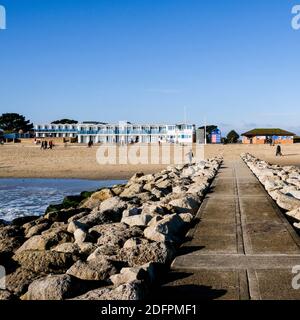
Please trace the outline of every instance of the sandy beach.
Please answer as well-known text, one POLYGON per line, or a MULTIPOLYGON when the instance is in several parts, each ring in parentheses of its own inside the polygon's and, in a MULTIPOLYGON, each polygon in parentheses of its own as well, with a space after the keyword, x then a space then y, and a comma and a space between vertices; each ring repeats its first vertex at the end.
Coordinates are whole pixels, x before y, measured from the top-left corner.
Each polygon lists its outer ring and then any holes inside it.
MULTIPOLYGON (((101 180, 118 179, 127 179, 137 172, 144 172, 145 174, 157 172, 165 168, 167 164, 140 164, 134 165, 130 164, 124 165, 101 165, 97 163, 96 156, 98 148, 95 146, 90 149, 85 146, 80 146, 76 145, 65 148, 64 146, 58 146, 53 150, 48 150, 42 151, 38 146, 21 144, 9 144, 0 147, 0 177, 5 178, 72 178, 101 180)), ((204 154, 205 158, 210 158, 214 156, 221 155, 227 160, 232 160, 236 159, 244 152, 248 152, 259 158, 275 164, 286 165, 295 165, 300 166, 300 144, 296 144, 282 147, 283 153, 283 157, 275 157, 275 147, 271 147, 267 145, 242 145, 206 145, 204 154)))

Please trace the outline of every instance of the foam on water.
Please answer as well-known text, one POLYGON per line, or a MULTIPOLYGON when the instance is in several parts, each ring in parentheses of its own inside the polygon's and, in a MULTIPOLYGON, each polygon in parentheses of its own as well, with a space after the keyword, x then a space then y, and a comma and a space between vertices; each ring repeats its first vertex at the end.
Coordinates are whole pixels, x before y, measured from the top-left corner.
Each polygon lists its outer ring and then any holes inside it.
POLYGON ((115 184, 124 183, 124 181, 102 181, 84 180, 62 179, 0 179, 0 218, 9 221, 21 216, 42 215, 50 204, 56 204, 61 202, 65 196, 78 194, 83 191, 93 191, 103 187, 108 187, 115 184))

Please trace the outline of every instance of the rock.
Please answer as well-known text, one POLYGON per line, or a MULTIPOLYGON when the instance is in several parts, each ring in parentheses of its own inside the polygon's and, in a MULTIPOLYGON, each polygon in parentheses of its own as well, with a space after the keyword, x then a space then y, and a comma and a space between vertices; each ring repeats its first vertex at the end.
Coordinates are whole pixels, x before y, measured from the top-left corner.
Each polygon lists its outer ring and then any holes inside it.
POLYGON ((99 206, 101 203, 102 202, 110 198, 114 197, 114 193, 109 189, 103 189, 99 191, 92 194, 92 196, 84 201, 84 202, 81 206, 81 208, 86 208, 93 209, 99 206))
POLYGON ((125 187, 125 185, 117 185, 113 186, 111 190, 112 190, 113 193, 117 196, 118 196, 124 191, 125 187))
POLYGON ((36 225, 32 226, 25 234, 25 237, 28 238, 32 237, 36 235, 39 235, 44 231, 50 227, 50 222, 46 222, 36 225))
POLYGON ((120 268, 115 261, 109 259, 105 257, 97 257, 99 258, 84 262, 79 260, 72 266, 67 270, 67 274, 71 275, 82 280, 88 280, 103 281, 108 280, 110 276, 119 272, 120 268))
POLYGON ((127 206, 126 202, 124 202, 121 198, 116 196, 116 197, 111 198, 104 201, 100 204, 100 211, 103 212, 107 211, 114 212, 119 212, 124 210, 127 206))
POLYGON ((99 207, 94 209, 91 214, 88 215, 84 217, 79 220, 81 223, 84 223, 91 227, 95 225, 97 225, 105 223, 109 223, 120 222, 120 221, 122 217, 122 213, 127 207, 127 203, 119 198, 120 197, 113 197, 102 202, 99 207))
POLYGON ((141 214, 141 209, 139 208, 134 207, 129 209, 124 210, 122 214, 122 218, 130 217, 133 216, 141 214))
POLYGON ((286 194, 289 196, 291 196, 299 200, 300 200, 300 191, 298 190, 293 190, 291 191, 290 191, 286 194))
POLYGON ((76 244, 81 243, 88 242, 90 240, 89 236, 86 232, 81 229, 77 229, 74 233, 75 242, 76 244))
POLYGON ((0 240, 15 237, 22 237, 23 235, 23 233, 20 227, 16 226, 8 225, 9 226, 5 226, 1 228, 0 229, 0 240))
POLYGON ((72 242, 73 238, 69 233, 62 231, 61 232, 55 233, 56 232, 51 232, 46 234, 34 236, 27 240, 17 251, 17 253, 19 253, 23 251, 32 250, 48 250, 52 247, 62 243, 68 242, 72 242))
POLYGON ((37 273, 29 269, 29 270, 25 268, 21 267, 18 267, 14 272, 7 275, 6 278, 6 289, 18 296, 20 296, 26 292, 28 287, 32 281, 36 280, 37 279, 42 276, 43 276, 43 273, 37 273))
POLYGON ((8 225, 10 224, 6 221, 2 219, 0 219, 0 228, 4 227, 8 225))
POLYGON ((139 182, 142 177, 144 177, 144 173, 140 172, 139 172, 137 173, 136 173, 132 176, 128 182, 128 184, 135 183, 139 182))
POLYGON ((88 226, 86 224, 82 223, 79 221, 73 220, 75 221, 71 221, 68 225, 67 231, 70 233, 76 233, 74 232, 78 229, 82 229, 80 230, 86 231, 88 230, 88 226))
POLYGON ((154 182, 150 182, 146 183, 143 187, 144 190, 151 192, 155 187, 156 186, 154 182))
POLYGON ((51 249, 53 251, 65 253, 70 253, 79 254, 79 253, 81 250, 77 243, 68 242, 70 243, 66 243, 60 244, 55 247, 51 249))
POLYGON ((55 222, 67 222, 68 220, 76 215, 78 215, 83 213, 87 213, 91 210, 79 209, 70 208, 68 209, 64 209, 57 211, 51 211, 45 214, 44 217, 49 220, 55 222))
POLYGON ((151 192, 154 196, 156 196, 157 199, 160 199, 164 197, 165 195, 161 190, 157 188, 153 188, 151 192))
POLYGON ((295 219, 300 221, 300 208, 297 208, 297 209, 287 212, 286 214, 291 217, 295 219))
POLYGON ((162 181, 156 182, 156 188, 164 190, 166 192, 169 190, 167 189, 171 190, 172 186, 172 184, 170 180, 168 179, 162 181))
POLYGON ((171 215, 169 215, 165 216, 162 220, 158 221, 156 225, 152 226, 149 227, 144 230, 144 235, 147 239, 160 242, 171 241, 175 241, 177 240, 176 235, 178 235, 183 227, 184 227, 184 222, 179 215, 175 214, 171 215))
POLYGON ((293 224, 295 228, 300 229, 300 223, 295 223, 293 224))
POLYGON ((130 283, 124 284, 114 289, 112 288, 106 288, 98 289, 90 291, 83 295, 75 298, 72 300, 99 300, 97 301, 106 300, 118 300, 135 301, 144 299, 145 295, 144 289, 141 283, 136 281, 130 283))
POLYGON ((188 168, 183 169, 181 176, 184 177, 189 177, 193 176, 196 172, 196 171, 193 166, 189 166, 188 168))
POLYGON ((101 245, 101 246, 96 248, 87 258, 87 261, 89 261, 105 256, 113 260, 117 260, 117 258, 116 257, 120 249, 120 246, 107 243, 109 244, 101 245))
POLYGON ((143 280, 147 279, 147 273, 143 268, 137 267, 134 267, 130 268, 122 268, 121 272, 119 274, 113 275, 110 278, 111 282, 116 286, 119 286, 123 284, 138 280, 143 280))
POLYGON ((13 220, 12 220, 11 224, 12 226, 16 226, 20 227, 25 224, 29 222, 33 221, 39 218, 38 216, 23 216, 25 217, 20 217, 16 218, 13 220))
POLYGON ((14 295, 10 292, 6 290, 0 290, 0 301, 5 301, 12 300, 14 299, 14 295))
POLYGON ((24 268, 32 271, 36 273, 42 273, 46 274, 53 273, 57 274, 58 273, 64 273, 70 266, 74 264, 74 262, 78 260, 78 256, 73 254, 56 252, 54 251, 22 251, 13 256, 13 260, 17 262, 24 268))
POLYGON ((164 215, 165 213, 164 209, 160 204, 160 203, 155 202, 157 203, 147 203, 143 204, 142 209, 142 215, 148 215, 146 214, 153 215, 157 214, 161 215, 164 215))
POLYGON ((153 217, 154 216, 150 215, 144 214, 146 215, 138 215, 122 218, 121 222, 122 222, 130 226, 145 226, 150 222, 153 217))
POLYGON ((159 221, 161 221, 163 218, 163 216, 157 215, 155 215, 150 221, 148 224, 148 227, 155 227, 159 221))
POLYGON ((147 239, 134 237, 135 238, 131 238, 127 240, 124 244, 123 248, 126 249, 135 248, 139 245, 147 245, 149 243, 147 239))
MULTIPOLYGON (((0 254, 4 255, 11 254, 17 250, 22 244, 24 241, 25 240, 21 237, 9 237, 0 239, 0 254)), ((1 263, 3 264, 2 260, 1 263)))
POLYGON ((87 242, 83 243, 78 243, 78 245, 80 249, 80 253, 86 256, 89 256, 92 252, 96 250, 97 246, 93 243, 87 242))
POLYGON ((143 185, 142 185, 138 183, 134 183, 127 187, 126 187, 122 193, 121 192, 120 197, 125 198, 130 198, 135 196, 143 191, 143 185))
POLYGON ((22 298, 22 300, 63 300, 72 296, 74 288, 74 281, 71 276, 65 274, 63 275, 50 275, 45 277, 41 279, 36 280, 30 284, 27 293, 22 298))
POLYGON ((88 215, 89 213, 90 215, 90 211, 85 211, 81 212, 69 218, 67 222, 70 223, 70 222, 79 220, 84 217, 88 215))
POLYGON ((176 213, 193 213, 195 214, 198 210, 200 206, 200 203, 199 198, 189 195, 184 197, 170 201, 169 204, 170 205, 173 207, 176 213))
POLYGON ((279 191, 275 191, 276 194, 277 192, 277 204, 283 209, 288 211, 292 211, 300 207, 300 200, 297 199, 291 196, 290 196, 283 194, 279 191))
POLYGON ((129 227, 123 223, 116 223, 114 224, 109 224, 96 226, 90 229, 89 231, 94 237, 98 237, 98 241, 97 243, 99 246, 107 244, 114 245, 121 247, 124 245, 125 241, 132 237, 136 237, 142 235, 143 231, 137 226, 133 227, 129 227))
POLYGON ((181 213, 183 214, 179 214, 179 216, 182 220, 183 221, 188 224, 191 223, 194 218, 192 214, 188 213, 181 213))
POLYGON ((149 241, 143 241, 135 247, 127 247, 121 249, 118 255, 119 259, 128 262, 129 266, 140 266, 150 262, 154 262, 163 264, 167 264, 171 262, 174 256, 175 252, 174 248, 171 244, 167 244, 160 242, 153 242, 149 241))

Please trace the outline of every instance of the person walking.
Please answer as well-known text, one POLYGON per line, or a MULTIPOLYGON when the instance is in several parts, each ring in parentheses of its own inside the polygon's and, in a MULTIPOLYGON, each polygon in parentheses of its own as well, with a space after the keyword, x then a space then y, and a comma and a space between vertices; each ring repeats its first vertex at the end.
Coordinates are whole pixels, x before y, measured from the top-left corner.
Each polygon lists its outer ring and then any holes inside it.
POLYGON ((278 156, 282 156, 282 150, 280 145, 278 145, 276 149, 276 158, 278 156))
POLYGON ((187 154, 189 160, 189 164, 191 165, 193 160, 194 155, 192 149, 190 149, 190 150, 187 154))

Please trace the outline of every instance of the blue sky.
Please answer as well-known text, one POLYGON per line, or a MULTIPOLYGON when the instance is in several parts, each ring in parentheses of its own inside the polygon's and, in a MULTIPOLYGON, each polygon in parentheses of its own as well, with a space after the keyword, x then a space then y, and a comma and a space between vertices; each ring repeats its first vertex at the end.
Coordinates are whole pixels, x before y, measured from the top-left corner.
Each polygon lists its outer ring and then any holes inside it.
POLYGON ((34 122, 47 122, 68 116, 79 120, 119 121, 172 123, 184 121, 184 105, 187 109, 188 121, 201 125, 206 117, 207 122, 219 124, 224 132, 235 127, 239 132, 255 127, 269 126, 280 127, 300 133, 300 82, 300 31, 291 29, 292 5, 300 4, 300 0, 151 0, 0 0, 0 4, 7 8, 7 30, 0 31, 0 112, 16 112, 24 114, 34 122))

